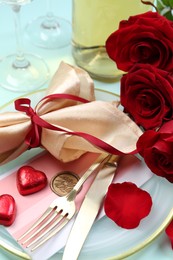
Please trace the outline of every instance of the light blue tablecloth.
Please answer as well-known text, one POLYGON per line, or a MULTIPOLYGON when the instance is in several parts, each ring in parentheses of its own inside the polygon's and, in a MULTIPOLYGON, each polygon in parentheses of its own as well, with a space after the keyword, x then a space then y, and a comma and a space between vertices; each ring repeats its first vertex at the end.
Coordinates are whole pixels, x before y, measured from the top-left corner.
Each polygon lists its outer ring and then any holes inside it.
MULTIPOLYGON (((0 5, 0 57, 6 55, 15 51, 14 26, 13 21, 12 12, 9 6, 0 5)), ((51 75, 53 75, 57 68, 61 60, 74 65, 74 61, 71 55, 71 46, 55 50, 49 50, 38 48, 33 45, 28 41, 24 40, 24 47, 27 52, 35 53, 43 57, 46 61, 51 71, 51 75)), ((133 260, 137 259, 146 260, 151 259, 164 260, 168 260, 173 259, 173 253, 171 249, 170 243, 164 233, 159 238, 154 241, 151 245, 140 252, 128 258, 133 260)), ((27 5, 22 7, 21 16, 22 28, 24 28, 29 21, 38 16, 45 14, 46 10, 46 0, 35 0, 27 5)), ((72 0, 54 0, 53 3, 54 11, 56 15, 65 18, 71 22, 71 16, 72 0)), ((0 106, 13 99, 23 94, 24 93, 16 93, 0 88, 0 106)), ((105 89, 109 91, 119 93, 119 83, 103 83, 95 80, 95 86, 101 89, 105 89)), ((16 259, 15 257, 7 253, 0 249, 0 260, 11 259, 16 259)), ((57 259, 57 256, 56 256, 51 259, 57 259)), ((46 83, 43 88, 47 87, 46 83)))

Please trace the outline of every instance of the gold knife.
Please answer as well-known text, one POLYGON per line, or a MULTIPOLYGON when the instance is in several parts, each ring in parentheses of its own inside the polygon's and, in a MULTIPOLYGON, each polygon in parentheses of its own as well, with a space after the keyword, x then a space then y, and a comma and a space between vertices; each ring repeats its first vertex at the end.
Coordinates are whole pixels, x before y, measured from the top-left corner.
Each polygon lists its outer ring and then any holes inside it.
POLYGON ((109 185, 112 181, 118 164, 107 162, 99 172, 96 177, 91 186, 85 197, 75 221, 73 225, 66 244, 62 260, 76 260, 81 250, 87 236, 97 215, 106 193, 109 185))

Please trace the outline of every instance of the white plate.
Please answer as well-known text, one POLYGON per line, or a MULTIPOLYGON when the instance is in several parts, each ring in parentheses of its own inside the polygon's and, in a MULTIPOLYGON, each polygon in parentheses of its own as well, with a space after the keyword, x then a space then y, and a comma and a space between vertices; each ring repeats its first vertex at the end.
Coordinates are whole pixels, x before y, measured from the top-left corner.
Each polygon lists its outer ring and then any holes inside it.
MULTIPOLYGON (((143 220, 138 228, 131 230, 122 229, 116 226, 111 220, 106 217, 104 217, 95 223, 88 237, 80 255, 79 260, 99 260, 108 258, 121 259, 138 251, 155 239, 164 229, 171 219, 172 215, 172 200, 173 202, 172 184, 171 184, 165 180, 154 175, 149 181, 142 186, 142 188, 148 191, 152 197, 153 201, 153 206, 151 212, 148 217, 143 220), (165 198, 170 198, 166 200, 165 198)), ((0 247, 6 249, 4 250, 0 250, 0 260, 11 259, 16 259, 15 254, 21 255, 21 247, 13 240, 4 227, 0 226, 0 247), (5 252, 5 250, 11 251, 13 254, 5 252)), ((26 152, 14 161, 7 164, 1 167, 1 174, 21 164, 42 150, 38 148, 26 152)), ((119 99, 114 94, 106 91, 96 90, 96 96, 97 100, 104 100, 109 101, 119 99)), ((40 90, 27 96, 32 100, 32 107, 44 96, 44 90, 40 90)), ((0 108, 0 112, 9 111, 14 111, 14 106, 12 101, 6 105, 0 108)), ((62 250, 55 255, 50 259, 62 259, 62 250)))

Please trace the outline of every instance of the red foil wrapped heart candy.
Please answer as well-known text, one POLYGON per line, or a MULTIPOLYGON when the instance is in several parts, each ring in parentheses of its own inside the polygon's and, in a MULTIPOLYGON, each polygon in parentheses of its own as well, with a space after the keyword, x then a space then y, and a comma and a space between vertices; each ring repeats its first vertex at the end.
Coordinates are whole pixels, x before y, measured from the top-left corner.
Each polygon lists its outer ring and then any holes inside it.
POLYGON ((16 204, 14 199, 11 195, 7 194, 4 194, 0 196, 0 225, 8 226, 12 225, 15 219, 16 215, 16 204))
POLYGON ((20 194, 25 196, 26 195, 32 194, 37 192, 41 190, 46 187, 47 183, 47 178, 44 172, 40 171, 37 170, 30 166, 24 166, 20 168, 17 173, 17 187, 20 194))

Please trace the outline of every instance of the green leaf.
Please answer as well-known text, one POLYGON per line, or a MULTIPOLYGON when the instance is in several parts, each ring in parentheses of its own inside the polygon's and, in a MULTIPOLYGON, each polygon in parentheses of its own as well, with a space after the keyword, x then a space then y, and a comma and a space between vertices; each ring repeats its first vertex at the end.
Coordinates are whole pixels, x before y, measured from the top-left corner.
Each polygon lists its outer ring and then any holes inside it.
POLYGON ((168 20, 172 20, 173 22, 173 16, 171 12, 169 12, 164 15, 168 20))
POLYGON ((159 8, 163 8, 162 9, 166 7, 168 7, 173 8, 173 0, 157 0, 156 2, 156 6, 159 8))
POLYGON ((156 3, 157 8, 160 14, 164 16, 168 19, 171 20, 173 20, 173 0, 157 0, 156 3))

